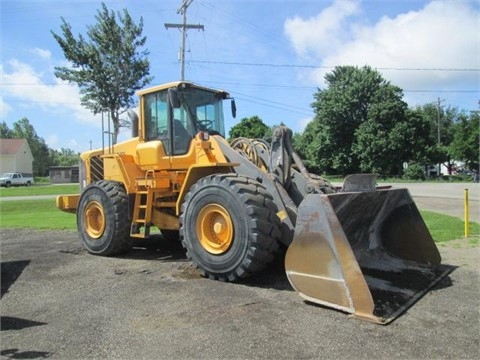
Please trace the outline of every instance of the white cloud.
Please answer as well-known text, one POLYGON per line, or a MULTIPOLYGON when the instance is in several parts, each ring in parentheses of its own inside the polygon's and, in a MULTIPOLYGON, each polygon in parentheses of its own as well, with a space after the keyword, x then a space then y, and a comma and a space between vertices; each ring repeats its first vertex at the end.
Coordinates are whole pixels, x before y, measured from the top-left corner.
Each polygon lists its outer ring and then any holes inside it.
POLYGON ((45 141, 51 149, 52 148, 57 149, 59 146, 59 138, 57 134, 49 134, 45 139, 45 141))
POLYGON ((292 19, 287 19, 284 25, 286 34, 290 39, 296 51, 299 55, 306 56, 310 55, 317 56, 322 56, 341 45, 342 40, 347 33, 345 26, 346 19, 350 16, 357 13, 359 9, 359 1, 346 1, 336 0, 331 6, 326 8, 321 12, 315 16, 305 19, 296 16, 292 19))
POLYGON ((69 146, 67 147, 78 151, 81 148, 77 140, 75 139, 70 139, 68 142, 69 146))
POLYGON ((12 110, 12 107, 3 100, 3 97, 0 96, 0 119, 5 119, 10 111, 12 110))
MULTIPOLYGON (((316 16, 308 19, 296 18, 285 21, 285 32, 294 46, 299 56, 315 54, 317 63, 320 67, 343 65, 368 65, 379 69, 386 79, 406 90, 427 90, 478 89, 479 83, 478 72, 412 70, 408 71, 388 70, 384 68, 399 69, 479 69, 479 55, 478 50, 480 9, 470 1, 439 1, 430 1, 422 10, 400 14, 395 17, 384 17, 372 25, 366 25, 353 15, 359 10, 354 5, 346 1, 341 12, 343 2, 337 1, 316 16), (345 26, 348 20, 350 26, 345 26)), ((332 70, 323 68, 302 75, 313 84, 323 86, 325 73, 332 70)))
POLYGON ((16 106, 37 107, 51 112, 53 116, 58 116, 58 114, 64 114, 58 118, 64 120, 67 116, 79 122, 94 124, 99 124, 99 120, 89 111, 80 105, 80 95, 77 86, 68 83, 56 78, 51 75, 51 83, 48 83, 43 79, 44 75, 31 66, 16 59, 11 59, 8 63, 7 70, 4 66, 0 67, 0 77, 3 83, 2 93, 4 97, 15 98, 15 102, 16 106))
POLYGON ((51 53, 49 50, 38 48, 33 48, 32 50, 31 48, 31 53, 39 58, 47 60, 51 58, 51 53))
POLYGON ((299 120, 297 125, 298 129, 298 131, 303 132, 306 127, 313 119, 313 117, 308 117, 299 120))

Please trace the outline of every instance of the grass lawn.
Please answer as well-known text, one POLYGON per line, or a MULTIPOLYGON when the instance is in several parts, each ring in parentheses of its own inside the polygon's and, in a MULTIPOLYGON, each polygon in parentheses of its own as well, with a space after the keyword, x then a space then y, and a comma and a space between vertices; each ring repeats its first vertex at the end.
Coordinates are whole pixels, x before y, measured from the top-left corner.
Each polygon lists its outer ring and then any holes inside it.
MULTIPOLYGON (((0 227, 18 228, 49 229, 55 230, 62 229, 76 230, 76 218, 75 214, 66 213, 61 211, 56 208, 55 199, 41 199, 39 200, 6 201, 0 202, 0 227)), ((445 242, 451 240, 460 239, 464 237, 464 223, 461 219, 451 216, 428 211, 421 211, 422 216, 434 239, 438 243, 445 242)), ((480 224, 476 223, 470 222, 469 232, 471 236, 469 243, 475 246, 480 245, 480 224)), ((66 189, 62 187, 61 192, 66 189)))
MULTIPOLYGON (((432 236, 437 243, 464 238, 464 221, 456 217, 451 216, 428 211, 424 211, 420 211, 425 222, 432 236)), ((469 243, 472 245, 480 245, 480 223, 469 222, 469 243)))
POLYGON ((79 193, 80 189, 78 184, 67 184, 51 185, 35 185, 28 187, 9 187, 11 188, 0 187, 0 197, 21 196, 46 195, 69 194, 74 194, 79 193))
POLYGON ((42 229, 46 230, 51 229, 76 229, 76 218, 75 214, 67 213, 57 209, 55 199, 40 199, 38 200, 4 201, 0 203, 0 227, 42 229))

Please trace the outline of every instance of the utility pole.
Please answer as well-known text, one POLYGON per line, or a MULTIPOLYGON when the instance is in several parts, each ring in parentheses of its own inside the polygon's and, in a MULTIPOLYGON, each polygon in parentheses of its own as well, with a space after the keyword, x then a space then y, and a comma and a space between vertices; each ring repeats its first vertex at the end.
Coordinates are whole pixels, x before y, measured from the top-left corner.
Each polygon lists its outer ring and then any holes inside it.
POLYGON ((185 61, 185 46, 187 30, 190 29, 195 29, 204 30, 204 26, 199 24, 197 25, 187 24, 187 18, 186 14, 188 6, 192 3, 193 0, 183 0, 182 6, 177 10, 177 14, 183 15, 183 23, 181 24, 166 23, 164 24, 167 30, 170 28, 178 28, 182 30, 182 43, 180 51, 180 55, 181 69, 180 80, 183 81, 185 77, 185 71, 184 67, 185 61))
MULTIPOLYGON (((442 101, 439 96, 437 99, 436 106, 437 104, 437 144, 440 149, 441 142, 440 131, 440 108, 441 102, 446 101, 443 99, 442 101)), ((441 174, 441 163, 439 163, 438 166, 438 176, 442 175, 441 174)))
POLYGON ((437 143, 440 147, 441 143, 440 132, 440 106, 441 102, 445 101, 443 98, 441 101, 440 97, 438 97, 437 102, 437 143))

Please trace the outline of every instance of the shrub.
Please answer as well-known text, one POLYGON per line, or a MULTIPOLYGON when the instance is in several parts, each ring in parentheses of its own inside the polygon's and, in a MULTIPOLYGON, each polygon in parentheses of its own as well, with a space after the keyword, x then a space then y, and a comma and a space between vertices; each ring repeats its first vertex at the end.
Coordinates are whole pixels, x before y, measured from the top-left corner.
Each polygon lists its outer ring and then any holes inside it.
POLYGON ((403 178, 409 180, 424 180, 425 178, 425 173, 423 167, 417 163, 410 163, 406 169, 404 171, 403 178))

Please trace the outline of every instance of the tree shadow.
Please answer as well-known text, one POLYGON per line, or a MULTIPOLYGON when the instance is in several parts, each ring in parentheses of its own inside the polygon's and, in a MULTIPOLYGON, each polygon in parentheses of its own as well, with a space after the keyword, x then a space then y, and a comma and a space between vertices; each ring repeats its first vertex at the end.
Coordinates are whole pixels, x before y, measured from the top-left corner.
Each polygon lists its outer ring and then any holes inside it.
POLYGON ((20 351, 16 347, 11 349, 0 350, 0 354, 3 358, 4 357, 11 359, 30 359, 47 358, 51 357, 49 352, 37 351, 20 351))
POLYGON ((15 330, 19 330, 35 326, 41 326, 46 325, 46 323, 40 322, 14 317, 5 316, 1 316, 0 319, 0 330, 2 331, 15 330))
POLYGON ((0 298, 2 298, 8 291, 11 286, 19 277, 26 267, 30 264, 30 260, 19 260, 21 261, 1 262, 1 287, 0 298))

